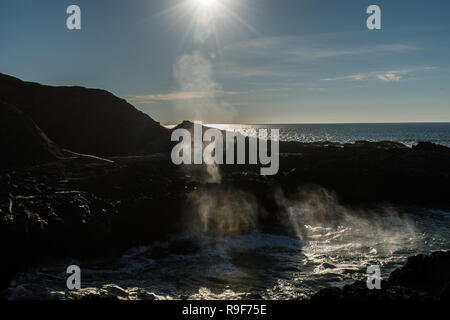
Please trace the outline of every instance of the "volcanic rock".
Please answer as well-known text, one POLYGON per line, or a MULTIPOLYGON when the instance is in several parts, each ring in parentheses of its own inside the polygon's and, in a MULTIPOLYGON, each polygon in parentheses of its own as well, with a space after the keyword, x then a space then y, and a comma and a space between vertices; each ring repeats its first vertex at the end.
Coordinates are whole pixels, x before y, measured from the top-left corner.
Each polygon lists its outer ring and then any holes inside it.
POLYGON ((169 150, 170 140, 170 131, 125 101, 104 90, 90 89, 79 87, 52 87, 23 81, 0 73, 0 99, 14 105, 28 116, 57 144, 61 147, 75 152, 100 156, 135 154, 148 154, 169 150))
POLYGON ((0 146, 1 154, 0 161, 0 167, 7 167, 28 164, 34 164, 54 160, 62 155, 58 146, 50 140, 42 130, 27 116, 13 105, 0 101, 0 146))
POLYGON ((450 251, 445 252, 435 252, 428 256, 422 255, 413 256, 408 259, 405 266, 392 272, 388 280, 381 282, 381 290, 369 290, 366 285, 365 281, 359 281, 341 288, 332 287, 323 289, 314 295, 311 299, 315 301, 344 300, 409 300, 449 300, 450 274, 450 251))

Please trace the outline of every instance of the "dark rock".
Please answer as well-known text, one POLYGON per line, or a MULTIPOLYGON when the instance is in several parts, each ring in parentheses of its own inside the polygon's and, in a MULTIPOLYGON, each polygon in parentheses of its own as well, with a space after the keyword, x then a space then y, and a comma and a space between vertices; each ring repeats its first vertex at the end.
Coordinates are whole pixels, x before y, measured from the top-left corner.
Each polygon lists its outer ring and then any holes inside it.
POLYGON ((104 156, 160 152, 169 150, 170 140, 170 131, 125 101, 104 90, 90 89, 79 87, 52 87, 23 81, 0 73, 0 100, 14 105, 28 116, 60 147, 80 153, 104 156))
POLYGON ((161 163, 159 159, 123 165, 90 158, 70 158, 18 170, 0 171, 0 250, 4 258, 0 267, 0 288, 6 288, 12 276, 19 271, 49 259, 70 257, 80 260, 89 260, 101 257, 117 257, 129 248, 149 244, 157 240, 166 241, 169 236, 178 232, 182 228, 181 221, 186 194, 192 189, 176 167, 167 162, 161 163))
POLYGON ((153 293, 149 293, 142 289, 138 289, 136 293, 136 297, 140 300, 147 301, 157 300, 157 298, 153 293))
POLYGON ((179 129, 186 129, 190 131, 192 131, 194 127, 194 123, 190 121, 186 120, 184 121, 173 128, 172 131, 179 129))
POLYGON ((154 259, 161 259, 167 257, 169 253, 168 250, 168 249, 162 247, 156 246, 152 248, 150 254, 149 253, 149 258, 154 259))
POLYGON ((314 300, 322 300, 326 301, 327 300, 340 300, 342 297, 342 289, 335 287, 328 287, 330 288, 325 288, 316 293, 313 297, 314 300))
POLYGON ((440 297, 442 301, 443 300, 449 301, 450 299, 450 282, 446 284, 440 293, 440 297))
POLYGON ((119 301, 119 299, 117 296, 110 294, 106 295, 90 293, 89 294, 81 295, 71 295, 70 298, 71 300, 84 301, 119 301))
POLYGON ((296 189, 299 183, 304 184, 319 185, 329 190, 334 190, 342 202, 355 204, 375 202, 386 202, 409 205, 413 204, 425 207, 450 206, 450 198, 447 193, 450 188, 450 148, 440 146, 429 149, 420 147, 410 148, 398 143, 390 142, 360 142, 353 144, 305 144, 291 142, 287 143, 281 142, 280 147, 280 172, 289 172, 288 176, 281 174, 276 177, 285 191, 289 193, 296 189))
POLYGON ((418 145, 413 146, 413 149, 417 150, 426 151, 441 151, 446 150, 449 149, 444 146, 440 145, 431 142, 423 141, 422 141, 417 144, 418 145))
POLYGON ((0 163, 0 167, 7 167, 41 163, 48 161, 55 160, 62 155, 61 151, 57 145, 51 141, 33 121, 21 111, 13 105, 0 101, 0 148, 1 152, 0 163))
POLYGON ((449 264, 450 252, 436 252, 428 256, 420 255, 409 258, 404 267, 393 272, 387 281, 382 281, 381 286, 381 290, 369 290, 365 281, 358 281, 350 285, 347 285, 342 288, 325 288, 316 293, 311 299, 314 300, 439 300, 449 300, 450 269, 449 264))
POLYGON ((200 250, 200 246, 193 241, 189 240, 175 240, 170 242, 168 248, 169 252, 174 254, 183 255, 193 254, 199 251, 200 250))
POLYGON ((450 252, 435 252, 428 256, 422 255, 415 256, 408 259, 404 267, 393 272, 389 278, 390 283, 416 290, 429 292, 431 294, 438 294, 443 290, 445 285, 450 281, 450 252))

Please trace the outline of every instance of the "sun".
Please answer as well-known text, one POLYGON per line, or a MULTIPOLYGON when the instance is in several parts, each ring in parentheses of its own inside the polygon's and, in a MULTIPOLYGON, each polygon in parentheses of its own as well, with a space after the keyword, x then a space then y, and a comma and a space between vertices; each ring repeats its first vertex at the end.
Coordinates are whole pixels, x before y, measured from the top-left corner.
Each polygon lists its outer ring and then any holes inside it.
POLYGON ((182 45, 187 39, 192 40, 196 43, 207 43, 211 44, 210 40, 216 41, 217 47, 221 47, 220 42, 224 34, 229 34, 234 31, 241 32, 238 28, 243 26, 254 34, 258 34, 255 28, 248 24, 240 15, 240 11, 244 11, 246 1, 232 0, 177 0, 177 4, 173 6, 168 7, 157 15, 166 16, 173 26, 182 24, 183 32, 182 45))
POLYGON ((193 0, 198 7, 198 8, 203 9, 211 9, 215 8, 218 4, 218 0, 193 0))

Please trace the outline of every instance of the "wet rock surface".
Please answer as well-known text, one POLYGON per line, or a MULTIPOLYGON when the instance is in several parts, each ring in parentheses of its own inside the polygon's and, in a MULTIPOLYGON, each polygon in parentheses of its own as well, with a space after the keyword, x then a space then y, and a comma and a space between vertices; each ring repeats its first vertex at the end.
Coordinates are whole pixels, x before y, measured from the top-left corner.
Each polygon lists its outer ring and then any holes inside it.
POLYGON ((359 281, 341 288, 333 287, 323 289, 310 298, 315 301, 326 300, 449 300, 450 274, 450 252, 446 252, 435 252, 428 256, 420 255, 410 257, 406 262, 405 266, 392 272, 390 276, 387 280, 381 282, 381 290, 369 290, 365 281, 359 281))
POLYGON ((158 239, 163 239, 177 228, 176 219, 186 191, 185 184, 179 181, 174 167, 166 171, 162 168, 150 168, 144 172, 139 169, 99 160, 78 158, 64 160, 39 166, 23 168, 16 170, 5 170, 0 173, 1 188, 0 197, 0 246, 4 259, 2 265, 2 286, 6 285, 11 275, 35 262, 51 257, 92 257, 110 254, 120 254, 122 250, 158 239))
MULTIPOLYGON (((195 171, 173 165, 165 154, 143 157, 115 157, 113 162, 95 158, 75 157, 56 160, 45 164, 0 170, 0 246, 5 258, 2 267, 2 285, 6 286, 12 274, 44 259, 59 257, 93 257, 110 254, 118 255, 127 249, 165 239, 174 233, 179 234, 191 230, 192 215, 198 210, 191 198, 200 199, 199 194, 213 195, 216 205, 227 206, 234 211, 246 211, 244 207, 233 208, 229 204, 240 198, 245 198, 253 214, 250 225, 239 225, 233 221, 220 220, 209 224, 222 232, 245 232, 246 228, 267 228, 283 211, 283 204, 277 201, 276 194, 281 190, 287 198, 298 199, 300 190, 320 186, 333 191, 343 203, 360 206, 383 202, 410 205, 425 205, 448 208, 449 202, 448 160, 449 152, 447 148, 435 148, 432 152, 390 143, 361 143, 356 146, 298 144, 289 155, 281 155, 280 172, 276 177, 259 176, 259 166, 224 166, 220 168, 221 183, 207 183, 197 177, 195 171)), ((195 250, 180 242, 168 249, 181 254, 195 250)), ((162 250, 152 253, 158 256, 167 254, 162 250)), ((195 169, 204 173, 205 168, 200 167, 195 169)))

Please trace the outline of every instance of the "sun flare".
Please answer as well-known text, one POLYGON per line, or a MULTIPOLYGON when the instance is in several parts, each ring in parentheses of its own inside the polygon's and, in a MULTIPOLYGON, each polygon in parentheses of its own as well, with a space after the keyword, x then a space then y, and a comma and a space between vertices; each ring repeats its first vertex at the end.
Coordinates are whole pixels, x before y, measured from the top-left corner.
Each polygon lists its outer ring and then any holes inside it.
POLYGON ((216 42, 217 47, 221 47, 220 43, 222 38, 234 32, 236 33, 241 31, 240 28, 243 27, 249 30, 253 33, 259 33, 241 17, 242 11, 246 8, 243 2, 236 0, 179 0, 177 5, 168 8, 159 14, 168 17, 172 26, 177 25, 182 25, 184 34, 182 43, 184 44, 186 40, 191 39, 196 43, 205 43, 211 40, 216 42))
POLYGON ((214 7, 218 4, 218 0, 194 0, 194 1, 198 7, 206 9, 210 9, 214 7))

